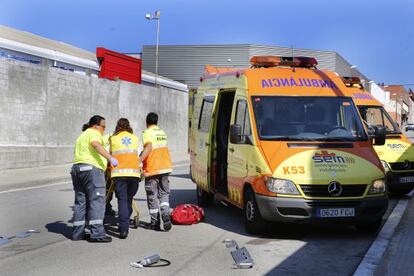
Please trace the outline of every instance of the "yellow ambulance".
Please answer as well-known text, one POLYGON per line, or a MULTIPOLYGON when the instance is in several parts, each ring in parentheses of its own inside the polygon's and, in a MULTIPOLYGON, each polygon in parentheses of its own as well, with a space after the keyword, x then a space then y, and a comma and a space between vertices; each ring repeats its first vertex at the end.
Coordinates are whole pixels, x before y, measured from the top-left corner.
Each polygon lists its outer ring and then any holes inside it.
POLYGON ((411 142, 400 130, 395 122, 383 107, 384 106, 367 91, 363 87, 359 78, 351 77, 344 77, 343 80, 348 89, 348 96, 352 97, 359 110, 363 120, 367 127, 369 132, 373 132, 375 126, 381 126, 386 128, 386 143, 383 145, 376 145, 374 148, 378 155, 382 163, 386 173, 386 184, 389 192, 400 195, 406 194, 412 191, 414 187, 414 148, 411 142))
POLYGON ((189 147, 191 162, 191 177, 197 186, 197 198, 200 205, 207 206, 212 204, 215 197, 242 209, 245 227, 249 233, 259 233, 265 230, 268 221, 291 222, 345 222, 355 224, 360 230, 375 231, 379 228, 388 204, 384 181, 384 169, 371 143, 380 145, 385 143, 385 128, 375 127, 375 137, 369 137, 351 97, 345 95, 346 86, 335 72, 316 70, 317 61, 313 58, 298 57, 256 56, 251 59, 251 68, 243 69, 206 67, 200 86, 194 96, 194 107, 190 121, 189 147))

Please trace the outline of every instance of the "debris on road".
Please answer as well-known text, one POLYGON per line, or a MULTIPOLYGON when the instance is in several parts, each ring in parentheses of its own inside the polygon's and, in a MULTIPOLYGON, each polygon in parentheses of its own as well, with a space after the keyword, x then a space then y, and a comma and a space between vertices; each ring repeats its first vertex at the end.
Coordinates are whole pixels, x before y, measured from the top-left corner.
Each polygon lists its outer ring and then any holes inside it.
POLYGON ((10 243, 13 239, 18 238, 25 238, 29 237, 34 233, 40 233, 39 231, 32 229, 30 229, 28 230, 16 233, 15 235, 10 237, 6 237, 0 236, 0 246, 3 245, 10 243))
POLYGON ((236 241, 231 239, 226 239, 222 241, 226 244, 226 248, 230 248, 231 252, 231 254, 235 262, 235 263, 232 268, 242 268, 240 269, 252 268, 254 264, 254 262, 250 254, 246 248, 245 247, 239 248, 239 247, 236 241))
POLYGON ((170 265, 171 263, 170 261, 161 258, 159 253, 155 253, 155 254, 145 257, 142 260, 130 263, 131 266, 136 268, 153 267, 161 267, 170 265), (157 265, 154 265, 161 261, 162 262, 164 263, 157 265))

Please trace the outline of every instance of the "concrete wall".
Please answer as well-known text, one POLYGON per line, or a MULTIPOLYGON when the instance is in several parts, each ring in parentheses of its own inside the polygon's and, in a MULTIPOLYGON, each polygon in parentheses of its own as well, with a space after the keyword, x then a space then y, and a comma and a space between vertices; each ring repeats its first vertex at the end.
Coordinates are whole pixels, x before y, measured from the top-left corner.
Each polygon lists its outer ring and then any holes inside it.
POLYGON ((159 126, 165 130, 169 138, 169 145, 174 157, 178 153, 187 153, 187 116, 188 94, 174 90, 144 86, 121 81, 116 82, 92 77, 79 75, 72 72, 28 63, 0 58, 0 169, 26 167, 57 164, 71 162, 73 155, 73 146, 83 124, 87 122, 92 115, 97 114, 104 116, 107 121, 107 132, 113 132, 117 119, 121 117, 126 117, 130 120, 135 133, 140 135, 145 126, 145 115, 152 110, 160 115, 159 126))
POLYGON ((370 86, 370 92, 372 95, 374 97, 384 105, 390 101, 390 93, 384 90, 379 86, 375 83, 371 83, 370 86))

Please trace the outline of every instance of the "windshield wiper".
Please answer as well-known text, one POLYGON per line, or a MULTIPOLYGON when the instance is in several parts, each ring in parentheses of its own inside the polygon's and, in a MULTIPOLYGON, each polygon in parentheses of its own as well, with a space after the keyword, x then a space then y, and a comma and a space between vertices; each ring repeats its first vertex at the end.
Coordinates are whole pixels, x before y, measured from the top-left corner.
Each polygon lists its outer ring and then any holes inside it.
POLYGON ((346 137, 325 137, 321 138, 317 138, 314 140, 321 141, 354 141, 358 140, 356 138, 346 137))
POLYGON ((314 139, 305 138, 301 137, 289 136, 282 136, 277 135, 273 136, 261 136, 261 139, 264 140, 276 140, 297 141, 313 141, 314 139))
POLYGON ((270 136, 261 136, 261 139, 264 140, 290 140, 288 141, 292 140, 296 140, 297 139, 290 136, 283 136, 275 135, 277 136, 272 136, 268 135, 270 136))

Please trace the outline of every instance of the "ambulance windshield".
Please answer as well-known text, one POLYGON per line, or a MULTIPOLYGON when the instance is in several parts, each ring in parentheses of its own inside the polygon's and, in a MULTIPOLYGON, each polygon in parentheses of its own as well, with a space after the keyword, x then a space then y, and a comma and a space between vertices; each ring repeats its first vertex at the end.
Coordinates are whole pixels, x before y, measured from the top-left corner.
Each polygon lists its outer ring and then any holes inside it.
POLYGON ((351 98, 341 97, 308 97, 286 96, 254 96, 252 100, 256 123, 258 133, 261 140, 288 140, 311 141, 360 141, 368 139, 359 116, 351 98))
POLYGON ((383 107, 379 106, 358 106, 361 116, 366 124, 369 132, 374 132, 374 126, 382 126, 386 128, 386 134, 402 134, 395 122, 391 118, 389 114, 385 111, 383 107))

